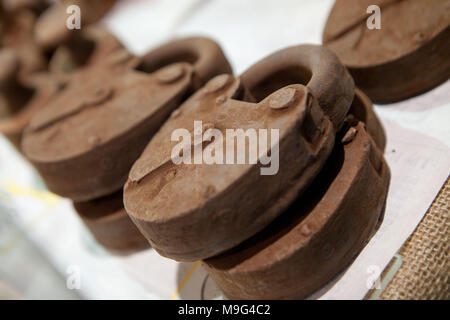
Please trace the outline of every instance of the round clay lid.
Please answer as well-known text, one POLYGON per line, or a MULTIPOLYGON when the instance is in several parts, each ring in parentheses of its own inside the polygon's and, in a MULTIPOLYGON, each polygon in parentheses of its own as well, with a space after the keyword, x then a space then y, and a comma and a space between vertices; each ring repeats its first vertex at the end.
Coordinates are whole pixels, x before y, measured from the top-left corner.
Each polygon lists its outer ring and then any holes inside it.
POLYGON ((157 114, 163 105, 167 104, 177 95, 189 86, 191 75, 191 65, 184 63, 177 63, 161 69, 151 74, 120 68, 108 68, 104 66, 100 68, 88 68, 76 73, 67 86, 50 104, 32 119, 23 140, 23 150, 32 161, 52 163, 86 155, 92 150, 130 133, 133 129, 157 114), (180 77, 170 82, 161 79, 167 73, 173 72, 173 68, 179 71, 180 77))
POLYGON ((374 66, 398 59, 416 50, 431 40, 448 27, 450 20, 450 0, 407 0, 403 1, 395 0, 337 0, 330 14, 323 33, 323 43, 330 49, 334 51, 345 65, 353 68, 374 66), (378 5, 381 10, 381 29, 368 29, 367 20, 372 14, 366 12, 370 5, 378 5))

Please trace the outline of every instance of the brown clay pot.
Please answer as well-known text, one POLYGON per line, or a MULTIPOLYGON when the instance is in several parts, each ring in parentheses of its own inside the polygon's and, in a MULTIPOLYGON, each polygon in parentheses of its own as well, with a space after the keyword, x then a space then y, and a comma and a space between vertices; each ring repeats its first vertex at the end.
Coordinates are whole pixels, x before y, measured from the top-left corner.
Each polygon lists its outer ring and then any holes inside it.
POLYGON ((348 68, 354 79, 357 86, 369 96, 375 103, 387 103, 402 100, 420 94, 433 88, 450 78, 450 9, 450 2, 446 0, 400 0, 337 0, 329 16, 323 35, 323 42, 325 46, 334 51, 348 68), (370 14, 366 13, 368 6, 373 4, 381 6, 381 29, 369 30, 366 22, 370 14))
POLYGON ((219 256, 206 260, 204 266, 212 278, 229 299, 301 299, 308 296, 337 276, 358 254, 372 236, 382 217, 390 178, 389 169, 380 150, 366 132, 363 124, 359 123, 356 127, 351 127, 341 142, 336 143, 334 153, 329 159, 323 170, 303 196, 299 198, 276 220, 264 230, 239 246, 219 256))
POLYGON ((130 219, 123 207, 123 202, 122 191, 99 199, 83 202, 78 202, 74 203, 74 207, 83 221, 97 241, 106 248, 114 253, 123 254, 127 254, 150 248, 148 241, 142 235, 130 219))
POLYGON ((126 56, 115 56, 116 63, 101 63, 79 71, 73 76, 65 89, 43 110, 32 119, 23 140, 22 146, 25 154, 41 174, 49 189, 53 192, 76 201, 85 201, 95 199, 115 192, 121 189, 126 181, 129 170, 153 135, 170 114, 174 110, 184 101, 189 94, 213 76, 222 73, 230 73, 231 69, 219 46, 214 42, 206 38, 187 38, 171 42, 139 59, 130 59, 126 56))
MULTIPOLYGON (((333 53, 319 46, 299 46, 280 51, 253 66, 238 79, 228 75, 222 75, 212 80, 203 88, 195 93, 164 125, 154 137, 130 172, 129 178, 124 190, 124 202, 126 210, 155 249, 163 256, 182 261, 192 261, 213 256, 232 248, 260 231, 285 210, 288 205, 309 185, 320 171, 333 147, 337 128, 341 125, 350 107, 354 91, 353 81, 333 53), (279 129, 279 171, 274 175, 262 175, 261 163, 228 165, 218 164, 186 164, 174 165, 171 152, 178 142, 171 141, 171 136, 175 129, 184 128, 193 134, 194 121, 202 120, 205 127, 217 129, 226 137, 226 129, 279 129)), ((211 142, 203 141, 204 146, 211 142)))

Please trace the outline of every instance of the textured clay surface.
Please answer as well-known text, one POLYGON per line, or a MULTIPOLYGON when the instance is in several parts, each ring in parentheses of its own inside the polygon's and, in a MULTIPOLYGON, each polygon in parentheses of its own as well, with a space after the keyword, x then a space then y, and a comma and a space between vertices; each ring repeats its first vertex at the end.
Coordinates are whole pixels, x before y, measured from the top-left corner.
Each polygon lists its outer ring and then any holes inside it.
POLYGON ((62 92, 43 110, 32 119, 24 136, 22 146, 25 154, 41 174, 50 190, 57 194, 70 198, 75 201, 85 201, 95 199, 115 192, 122 188, 127 178, 129 170, 153 135, 170 114, 182 103, 190 92, 216 74, 231 71, 227 61, 218 45, 207 38, 187 38, 172 42, 139 59, 118 54, 113 57, 114 62, 94 65, 76 72, 62 92), (158 51, 171 51, 172 56, 158 55, 158 51))
POLYGON ((450 78, 450 0, 379 0, 375 1, 369 0, 356 1, 348 0, 337 0, 329 16, 323 35, 323 44, 337 54, 341 60, 349 69, 358 87, 364 91, 374 102, 381 103, 393 102, 411 97, 431 89, 450 78), (381 9, 381 29, 368 29, 366 21, 370 15, 366 11, 369 5, 378 5, 381 9))
POLYGON ((384 151, 386 146, 386 135, 383 127, 378 117, 374 111, 374 108, 369 98, 360 90, 356 88, 355 91, 355 96, 350 109, 346 119, 356 121, 360 121, 364 123, 366 127, 366 131, 369 133, 376 144, 380 149, 380 150, 384 151))
POLYGON ((313 94, 318 100, 320 106, 336 127, 339 127, 346 115, 354 94, 354 83, 346 68, 341 63, 334 53, 322 46, 312 45, 300 45, 281 50, 263 59, 252 66, 242 74, 241 79, 244 87, 247 88, 247 93, 252 96, 247 99, 252 100, 260 101, 270 93, 289 84, 297 83, 306 84, 313 94))
POLYGON ((337 276, 353 259, 360 251, 371 237, 382 219, 390 176, 389 169, 380 151, 366 131, 363 124, 360 123, 344 134, 343 142, 339 141, 323 170, 303 196, 299 198, 277 219, 267 228, 239 246, 221 255, 205 261, 204 265, 211 276, 229 299, 300 299, 305 298, 337 276))

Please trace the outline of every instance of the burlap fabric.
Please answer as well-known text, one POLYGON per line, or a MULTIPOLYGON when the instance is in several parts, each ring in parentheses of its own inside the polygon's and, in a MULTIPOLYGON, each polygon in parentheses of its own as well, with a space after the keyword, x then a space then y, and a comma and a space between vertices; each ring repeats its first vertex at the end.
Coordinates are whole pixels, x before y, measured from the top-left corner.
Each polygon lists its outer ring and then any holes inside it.
POLYGON ((403 264, 381 295, 379 299, 450 299, 450 280, 449 247, 450 221, 449 217, 450 197, 450 180, 449 177, 421 222, 414 232, 405 243, 399 252, 403 259, 403 264))

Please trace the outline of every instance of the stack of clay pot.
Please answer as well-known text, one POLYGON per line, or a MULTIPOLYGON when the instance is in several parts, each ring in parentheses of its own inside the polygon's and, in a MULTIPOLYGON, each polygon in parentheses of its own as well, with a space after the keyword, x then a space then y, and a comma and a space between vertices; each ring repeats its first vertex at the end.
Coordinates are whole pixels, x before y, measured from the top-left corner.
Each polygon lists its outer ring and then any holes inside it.
MULTIPOLYGON (((66 87, 71 85, 79 79, 79 74, 85 68, 97 67, 106 68, 109 63, 113 64, 131 55, 125 51, 122 45, 112 34, 101 28, 93 25, 111 9, 116 0, 87 1, 83 0, 74 0, 54 2, 31 0, 16 1, 2 0, 0 4, 2 18, 0 31, 0 131, 22 152, 21 143, 25 129, 33 118, 60 96, 66 87), (72 5, 77 5, 80 9, 83 24, 81 29, 68 29, 66 22, 69 16, 66 9, 72 5)), ((148 248, 148 244, 124 213, 120 191, 105 198, 95 199, 91 202, 75 203, 75 207, 96 238, 108 248, 122 252, 132 249, 148 248)), ((71 184, 68 179, 65 184, 71 184)))
MULTIPOLYGON (((204 260, 204 266, 228 298, 260 299, 304 298, 327 283, 343 270, 362 249, 373 234, 382 218, 390 178, 389 169, 383 157, 385 142, 384 132, 373 110, 370 100, 360 91, 355 88, 352 77, 332 52, 321 46, 304 45, 284 49, 258 62, 237 78, 229 74, 214 78, 185 102, 154 136, 131 170, 124 191, 124 201, 127 212, 156 251, 166 257, 180 261, 204 260), (279 131, 279 142, 270 146, 270 153, 279 152, 278 170, 273 174, 263 174, 264 165, 259 162, 255 164, 206 164, 175 164, 172 151, 177 142, 171 141, 171 134, 178 128, 183 128, 195 135, 194 121, 203 121, 205 133, 220 132, 225 136, 227 129, 263 129, 279 131)), ((199 141, 205 146, 214 145, 210 138, 199 141)))

